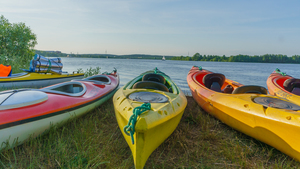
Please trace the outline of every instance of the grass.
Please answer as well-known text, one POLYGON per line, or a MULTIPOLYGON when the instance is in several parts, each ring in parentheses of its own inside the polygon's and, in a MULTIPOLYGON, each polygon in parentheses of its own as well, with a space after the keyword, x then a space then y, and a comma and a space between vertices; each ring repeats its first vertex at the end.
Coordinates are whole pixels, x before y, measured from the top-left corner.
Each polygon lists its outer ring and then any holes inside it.
MULTIPOLYGON (((291 158, 275 149, 263 143, 245 135, 229 127, 202 110, 192 98, 188 96, 188 104, 180 123, 172 135, 152 153, 147 162, 144 168, 201 168, 205 169, 212 168, 298 168, 299 162, 295 161, 291 158)), ((60 127, 52 127, 47 134, 29 141, 20 146, 4 151, 0 153, 0 168, 106 168, 134 168, 133 160, 130 149, 122 135, 115 118, 112 100, 110 100, 98 108, 82 117, 75 119, 60 127)))

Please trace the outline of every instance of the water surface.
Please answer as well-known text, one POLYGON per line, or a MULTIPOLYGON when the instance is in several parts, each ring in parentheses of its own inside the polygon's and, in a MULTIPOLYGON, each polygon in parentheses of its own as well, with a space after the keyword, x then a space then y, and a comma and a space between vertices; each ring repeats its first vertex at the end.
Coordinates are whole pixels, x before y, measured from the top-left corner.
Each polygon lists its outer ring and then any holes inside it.
POLYGON ((82 68, 84 71, 91 67, 94 68, 98 66, 102 69, 100 69, 101 73, 106 71, 111 72, 115 66, 120 74, 120 85, 123 86, 124 85, 135 77, 144 72, 155 68, 156 67, 171 77, 171 78, 184 92, 189 94, 189 89, 188 85, 186 81, 186 77, 191 67, 195 65, 216 73, 220 73, 224 74, 227 78, 236 81, 245 85, 258 85, 263 86, 267 88, 266 81, 269 75, 277 68, 286 73, 296 78, 300 78, 300 71, 299 64, 289 64, 267 63, 255 63, 233 62, 214 62, 192 61, 178 61, 168 60, 164 61, 158 60, 132 59, 116 59, 94 58, 62 58, 63 68, 64 71, 72 72, 78 70, 76 69, 82 68))

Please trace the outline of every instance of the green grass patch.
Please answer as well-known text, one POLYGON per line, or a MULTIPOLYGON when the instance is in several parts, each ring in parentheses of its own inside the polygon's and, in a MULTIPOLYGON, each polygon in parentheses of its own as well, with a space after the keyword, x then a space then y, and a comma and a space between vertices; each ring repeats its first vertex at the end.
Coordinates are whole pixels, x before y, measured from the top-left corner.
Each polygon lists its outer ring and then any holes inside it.
MULTIPOLYGON (((237 131, 229 127, 202 110, 192 98, 188 96, 188 104, 180 123, 172 135, 152 153, 147 162, 145 168, 215 168, 297 168, 299 163, 288 156, 269 146, 237 131)), ((129 148, 118 127, 114 112, 112 100, 110 100, 86 115, 71 121, 60 127, 52 127, 47 134, 29 141, 20 146, 4 151, 0 152, 0 168, 125 168, 134 168, 133 159, 129 148)))

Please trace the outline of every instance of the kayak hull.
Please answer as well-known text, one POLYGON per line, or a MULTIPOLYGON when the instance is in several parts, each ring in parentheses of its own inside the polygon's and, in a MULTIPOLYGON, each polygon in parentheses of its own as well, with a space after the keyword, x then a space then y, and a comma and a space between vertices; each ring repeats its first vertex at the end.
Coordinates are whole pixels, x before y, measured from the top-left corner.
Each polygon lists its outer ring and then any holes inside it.
POLYGON ((135 168, 143 168, 148 158, 155 149, 160 145, 171 135, 178 125, 182 116, 187 103, 186 97, 180 89, 176 85, 168 76, 164 76, 165 79, 167 79, 168 83, 172 84, 176 91, 172 93, 170 92, 165 92, 157 90, 149 89, 132 89, 132 85, 141 79, 141 77, 150 72, 146 72, 131 81, 126 85, 115 93, 113 99, 116 118, 120 129, 125 139, 131 150, 134 160, 135 168), (132 144, 131 137, 126 134, 123 129, 127 124, 132 114, 134 108, 141 106, 144 102, 134 101, 127 98, 133 93, 137 93, 139 92, 151 92, 155 93, 160 94, 167 97, 168 101, 164 103, 151 103, 151 109, 141 114, 138 119, 136 123, 134 136, 134 144, 132 144))
POLYGON ((49 74, 51 73, 45 74, 41 73, 23 72, 25 73, 13 74, 12 76, 6 77, 0 77, 0 89, 2 90, 16 88, 39 88, 51 85, 68 81, 77 79, 81 79, 84 77, 84 73, 68 74, 61 74, 63 75, 57 74, 49 74))
MULTIPOLYGON (((0 150, 14 147, 21 144, 31 138, 33 138, 43 134, 52 126, 56 125, 61 125, 69 120, 83 115, 104 103, 106 101, 111 98, 118 88, 119 82, 118 73, 113 75, 106 75, 111 79, 111 83, 106 85, 101 84, 101 85, 91 81, 85 81, 73 82, 84 84, 86 91, 82 96, 72 96, 48 92, 48 87, 40 89, 33 89, 33 90, 46 93, 48 98, 46 100, 36 104, 16 108, 12 108, 4 110, 0 110, 0 136, 1 134, 0 143, 1 143, 0 150)), ((63 85, 70 82, 60 83, 49 87, 54 87, 59 85, 63 85)))
MULTIPOLYGON (((187 79, 192 95, 195 100, 205 111, 214 116, 229 126, 243 133, 274 147, 284 153, 300 161, 300 147, 298 143, 300 140, 299 134, 300 126, 300 111, 296 111, 263 106, 263 105, 254 102, 255 99, 261 97, 280 99, 279 97, 261 94, 228 94, 214 91, 207 88, 200 82, 198 77, 205 73, 213 73, 205 70, 200 70, 196 67, 193 67, 188 74, 187 79)), ((233 80, 225 79, 225 85, 232 84, 233 80)), ((243 86, 235 81, 234 84, 239 84, 234 87, 235 88, 243 86)))

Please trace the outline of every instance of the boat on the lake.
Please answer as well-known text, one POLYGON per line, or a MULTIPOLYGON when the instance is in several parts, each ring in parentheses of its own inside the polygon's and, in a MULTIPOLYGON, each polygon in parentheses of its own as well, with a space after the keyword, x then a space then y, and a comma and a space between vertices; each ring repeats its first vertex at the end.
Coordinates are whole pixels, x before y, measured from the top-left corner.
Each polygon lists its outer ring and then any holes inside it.
POLYGON ((280 97, 269 95, 267 93, 267 89, 260 86, 244 85, 226 78, 223 74, 211 72, 200 67, 195 66, 192 67, 187 76, 187 81, 194 99, 205 111, 214 116, 229 126, 243 133, 272 146, 282 152, 300 161, 300 136, 299 132, 300 128, 300 106, 280 97))
POLYGON ((14 147, 21 144, 29 139, 40 135, 46 132, 51 126, 59 124, 60 125, 69 120, 87 113, 88 112, 99 106, 113 96, 119 85, 119 76, 115 69, 112 73, 108 73, 96 75, 80 80, 75 80, 54 85, 39 89, 21 89, 4 91, 0 92, 0 150, 14 147))
POLYGON ((139 169, 143 168, 150 154, 171 135, 178 125, 187 104, 186 98, 184 94, 177 85, 173 82, 169 76, 157 69, 154 69, 141 74, 129 82, 115 93, 113 100, 116 118, 120 129, 125 139, 131 150, 133 156, 135 168, 139 169))

